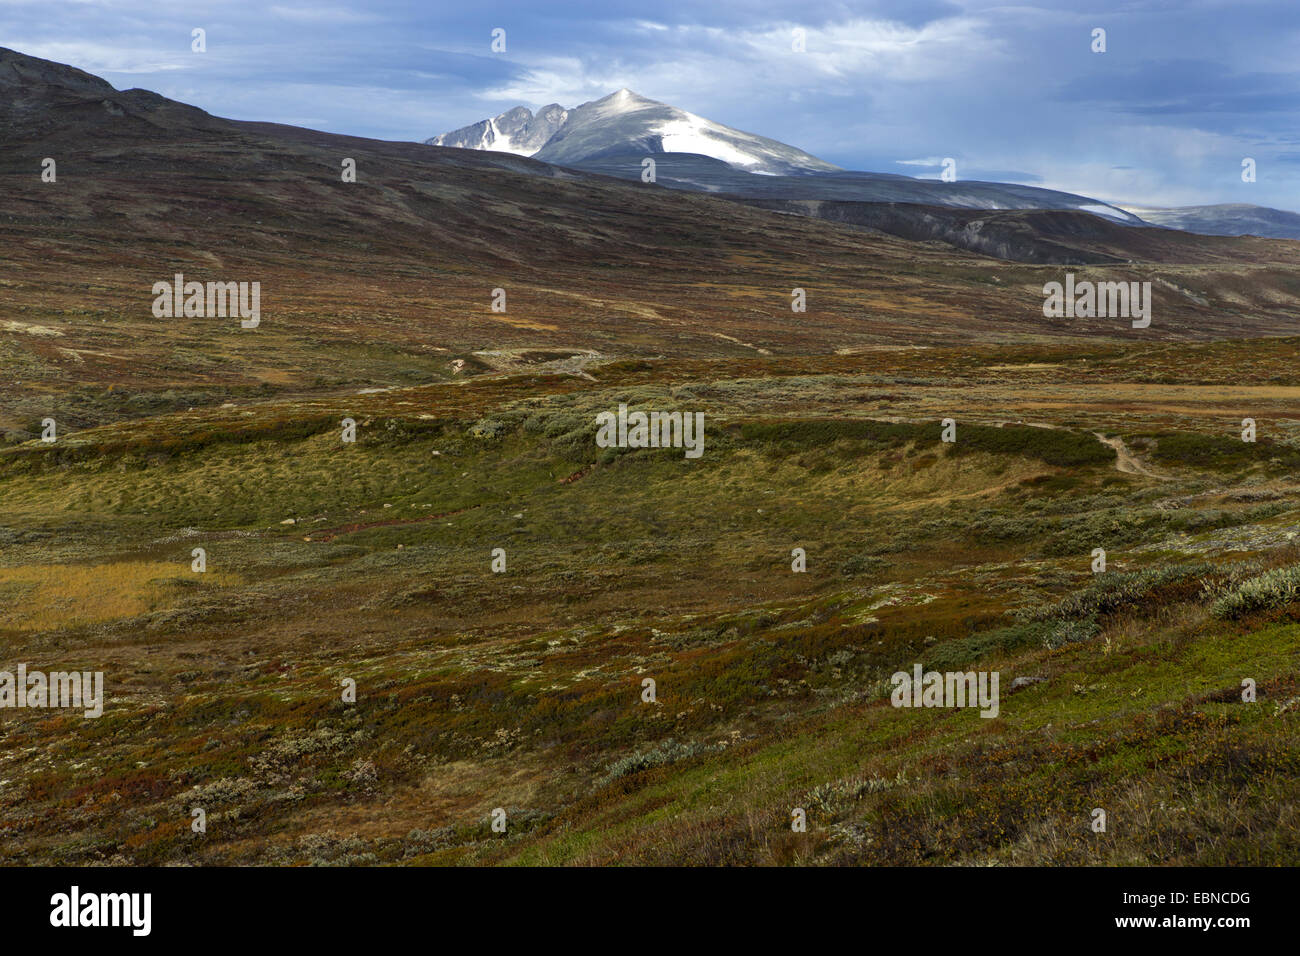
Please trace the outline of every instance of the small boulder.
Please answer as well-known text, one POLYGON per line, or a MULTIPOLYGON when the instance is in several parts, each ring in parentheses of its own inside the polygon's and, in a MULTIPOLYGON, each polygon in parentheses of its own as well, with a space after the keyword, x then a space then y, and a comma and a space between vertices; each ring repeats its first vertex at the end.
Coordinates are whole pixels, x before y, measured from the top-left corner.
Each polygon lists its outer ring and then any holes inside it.
POLYGON ((1038 683, 1046 682, 1046 678, 1034 676, 1023 676, 1014 678, 1010 685, 1010 690, 1015 690, 1038 683))

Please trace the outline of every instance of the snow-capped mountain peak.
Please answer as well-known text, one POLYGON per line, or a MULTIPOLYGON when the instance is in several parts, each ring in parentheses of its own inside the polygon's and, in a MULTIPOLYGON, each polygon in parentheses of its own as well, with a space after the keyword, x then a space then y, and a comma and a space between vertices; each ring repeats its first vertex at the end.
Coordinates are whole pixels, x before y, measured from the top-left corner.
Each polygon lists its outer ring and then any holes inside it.
POLYGON ((546 107, 535 116, 521 106, 488 120, 427 140, 428 144, 514 152, 559 165, 572 165, 592 158, 623 154, 692 153, 714 158, 744 171, 780 175, 835 171, 840 168, 798 149, 762 136, 737 130, 624 89, 566 111, 557 106, 546 107), (559 118, 544 143, 534 146, 539 135, 559 118), (542 121, 547 111, 552 111, 548 120, 542 121))
POLYGON ((530 156, 537 152, 563 124, 569 112, 557 104, 549 104, 534 114, 527 107, 519 106, 493 117, 454 131, 437 136, 425 141, 429 145, 500 151, 530 156))

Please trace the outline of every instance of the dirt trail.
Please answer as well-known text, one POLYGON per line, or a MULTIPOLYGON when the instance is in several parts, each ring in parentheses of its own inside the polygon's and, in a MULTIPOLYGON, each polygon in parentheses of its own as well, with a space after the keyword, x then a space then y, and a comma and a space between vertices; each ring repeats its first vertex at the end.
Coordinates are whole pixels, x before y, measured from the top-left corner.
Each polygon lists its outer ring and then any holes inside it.
MULTIPOLYGON (((1116 452, 1116 467, 1119 472, 1138 475, 1164 481, 1175 480, 1173 476, 1153 472, 1138 460, 1120 437, 1110 438, 1099 432, 1093 432, 1096 438, 1116 452)), ((997 428, 1010 424, 1059 430, 1064 427, 1048 423, 1019 421, 1015 422, 1002 421, 996 423, 997 428)))
POLYGON ((1114 449, 1117 455, 1116 468, 1123 473, 1139 475, 1165 481, 1174 480, 1171 476, 1163 475, 1151 471, 1137 459, 1119 437, 1109 438, 1098 432, 1094 432, 1097 438, 1104 444, 1114 449))

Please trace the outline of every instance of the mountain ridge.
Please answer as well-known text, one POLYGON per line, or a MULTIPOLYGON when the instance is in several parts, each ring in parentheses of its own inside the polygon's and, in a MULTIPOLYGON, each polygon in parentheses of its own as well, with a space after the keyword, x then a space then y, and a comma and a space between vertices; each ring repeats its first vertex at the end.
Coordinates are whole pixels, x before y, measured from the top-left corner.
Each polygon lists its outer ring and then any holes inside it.
POLYGON ((1072 193, 1019 184, 965 180, 946 182, 897 174, 847 170, 784 143, 733 129, 625 89, 568 110, 553 103, 538 111, 561 119, 541 145, 529 125, 536 120, 527 107, 517 107, 478 123, 425 140, 427 145, 513 152, 556 165, 587 170, 618 178, 640 180, 647 156, 656 160, 656 181, 670 188, 729 195, 763 203, 786 203, 791 211, 810 203, 913 203, 926 206, 992 210, 1077 210, 1130 226, 1147 225, 1209 235, 1300 239, 1300 214, 1259 206, 1224 204, 1172 208, 1130 203, 1114 203, 1072 193))

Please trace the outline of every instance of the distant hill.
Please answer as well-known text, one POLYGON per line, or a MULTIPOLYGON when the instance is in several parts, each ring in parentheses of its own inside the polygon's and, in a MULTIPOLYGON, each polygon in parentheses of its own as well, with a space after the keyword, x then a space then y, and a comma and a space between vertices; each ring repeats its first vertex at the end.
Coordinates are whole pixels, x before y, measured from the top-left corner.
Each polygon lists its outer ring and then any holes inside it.
POLYGON ((1204 234, 1233 236, 1250 235, 1273 238, 1300 239, 1300 214, 1283 210, 1248 204, 1226 204, 1180 207, 1150 207, 1125 204, 1123 208, 1151 223, 1171 228, 1204 234))
MULTIPOLYGON (((816 354, 880 345, 1015 341, 1046 336, 1186 339, 1295 333, 1300 246, 1278 240, 1211 237, 1119 223, 1078 209, 990 211, 912 202, 857 202, 842 198, 803 200, 680 189, 509 153, 378 141, 268 123, 227 120, 145 90, 124 91, 72 67, 0 49, 0 251, 4 261, 2 344, 39 372, 43 389, 195 381, 206 387, 291 387, 341 377, 361 384, 452 375, 453 358, 472 370, 481 351, 686 357, 816 354), (1109 318, 1066 322, 1044 319, 1042 287, 1069 267, 1111 280, 1152 281, 1158 317, 1146 331, 1109 318), (160 321, 150 311, 152 284, 180 272, 195 279, 261 282, 263 321, 256 334, 200 317, 160 321), (807 290, 808 314, 791 313, 791 289, 807 290), (490 297, 497 287, 509 292, 508 312, 493 313, 490 297), (57 160, 57 183, 40 179, 46 157, 57 160), (340 179, 345 159, 355 162, 356 182, 340 179)), ((841 197, 869 181, 846 171, 762 177, 696 154, 660 153, 662 174, 686 178, 712 162, 718 175, 752 183, 804 180, 841 197)), ((978 184, 933 182, 926 189, 979 190, 978 184)), ((23 398, 6 384, 0 405, 23 398)), ((922 181, 897 178, 910 191, 922 181)))

